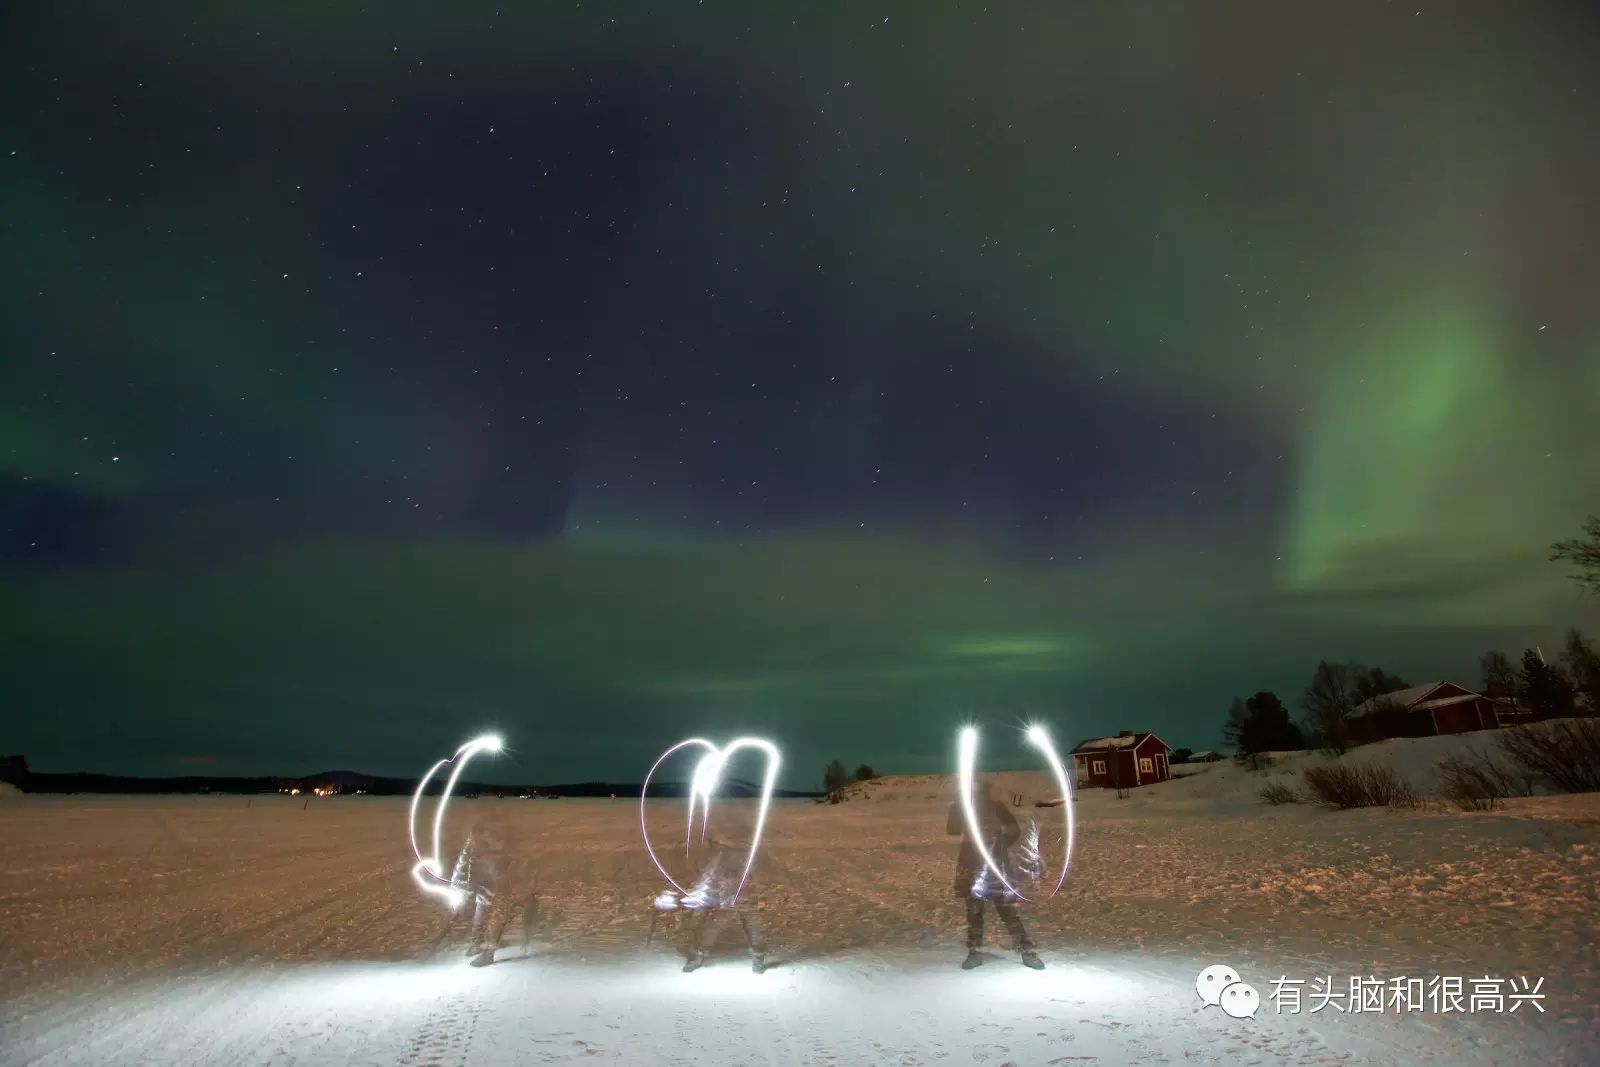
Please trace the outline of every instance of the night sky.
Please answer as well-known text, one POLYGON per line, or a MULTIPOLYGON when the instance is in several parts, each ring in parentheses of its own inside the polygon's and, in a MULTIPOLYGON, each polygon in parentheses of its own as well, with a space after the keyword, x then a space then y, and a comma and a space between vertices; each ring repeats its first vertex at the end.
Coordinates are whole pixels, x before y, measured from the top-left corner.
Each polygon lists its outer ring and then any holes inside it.
POLYGON ((278 3, 8 4, 0 22, 0 745, 40 769, 159 773, 417 772, 480 727, 507 733, 501 780, 633 779, 678 737, 763 731, 785 746, 789 786, 815 785, 828 757, 899 772, 948 768, 956 724, 980 721, 997 760, 1009 725, 1040 716, 1064 743, 1119 728, 1154 729, 1173 745, 1215 745, 1230 697, 1272 687, 1294 707, 1318 658, 1361 658, 1412 679, 1475 682, 1482 650, 1552 644, 1568 624, 1600 630, 1600 612, 1545 554, 1600 505, 1600 22, 1591 3, 845 4, 652 3, 365 5, 278 3))

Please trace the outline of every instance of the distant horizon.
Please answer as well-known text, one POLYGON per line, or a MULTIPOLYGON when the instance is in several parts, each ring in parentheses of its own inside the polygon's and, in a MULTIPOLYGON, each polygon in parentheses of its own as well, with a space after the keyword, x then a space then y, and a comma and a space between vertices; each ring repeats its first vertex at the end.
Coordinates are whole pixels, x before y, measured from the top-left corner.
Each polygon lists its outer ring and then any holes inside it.
MULTIPOLYGON (((308 786, 362 782, 381 787, 387 795, 411 795, 418 779, 413 777, 381 775, 346 769, 331 769, 303 775, 262 774, 240 775, 203 774, 163 775, 112 774, 92 771, 42 771, 29 767, 28 778, 57 785, 69 784, 62 780, 87 779, 110 783, 148 784, 177 783, 278 786, 280 792, 283 783, 304 783, 308 786)), ((485 790, 533 790, 546 791, 599 788, 633 791, 641 789, 642 781, 599 779, 544 782, 492 781, 476 777, 456 783, 457 794, 485 790)), ((651 795, 676 793, 688 789, 688 782, 667 778, 650 782, 651 795)), ((788 788, 778 785, 775 792, 788 795, 821 795, 822 790, 788 788)), ((759 782, 732 776, 725 784, 757 791, 759 782)), ((436 795, 442 790, 443 782, 430 782, 425 795, 436 795)), ((113 790, 92 790, 96 792, 117 792, 113 790)))

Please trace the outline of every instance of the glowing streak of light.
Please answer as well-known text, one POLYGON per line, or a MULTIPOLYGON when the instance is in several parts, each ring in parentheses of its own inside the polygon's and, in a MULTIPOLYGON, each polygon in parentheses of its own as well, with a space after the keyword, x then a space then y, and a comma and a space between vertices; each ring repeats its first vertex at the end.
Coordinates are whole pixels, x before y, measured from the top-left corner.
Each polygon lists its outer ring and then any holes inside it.
POLYGON ((1027 740, 1044 754, 1055 776, 1061 792, 1065 832, 1063 863, 1056 885, 1048 896, 1052 897, 1059 893, 1066 879, 1075 843, 1075 820, 1074 801, 1070 779, 1048 733, 1042 726, 1035 724, 1028 728, 1025 735, 1027 740))
POLYGON ((498 735, 488 734, 466 742, 451 756, 434 764, 419 782, 409 807, 408 830, 411 846, 418 862, 412 868, 412 879, 425 891, 442 897, 457 909, 466 899, 467 893, 443 877, 439 856, 441 835, 446 807, 461 774, 471 757, 482 751, 499 752, 504 744, 498 735), (446 764, 454 765, 438 802, 433 825, 432 855, 425 857, 422 853, 416 836, 416 816, 425 787, 446 764))
MULTIPOLYGON (((971 839, 988 869, 1008 891, 1023 900, 1031 900, 1008 881, 987 846, 976 813, 973 800, 978 732, 974 726, 962 728, 958 736, 958 775, 961 801, 971 839)), ((1075 822, 1071 787, 1063 765, 1046 731, 1037 724, 1025 731, 1026 740, 1044 754, 1061 788, 1065 822, 1065 842, 1062 868, 1056 884, 1046 899, 1057 894, 1065 882, 1075 841, 1075 822)))
MULTIPOLYGON (((648 786, 661 764, 681 749, 695 744, 712 752, 716 752, 716 746, 710 741, 698 738, 690 738, 673 745, 661 754, 647 773, 641 787, 640 806, 640 824, 645 846, 653 863, 668 882, 682 895, 688 893, 667 871, 660 861, 650 841, 645 817, 648 786)), ((691 785, 689 816, 689 828, 685 841, 686 852, 691 847, 695 796, 695 791, 691 785)))
POLYGON ((662 763, 681 749, 690 746, 699 746, 707 750, 696 765, 690 784, 686 831, 686 853, 693 844, 695 812, 700 810, 702 841, 707 836, 712 798, 730 757, 743 748, 756 748, 767 756, 766 770, 760 794, 758 812, 747 857, 738 886, 728 904, 736 903, 750 875, 759 847, 782 757, 774 744, 763 739, 747 737, 734 740, 722 748, 702 738, 690 738, 673 745, 660 755, 648 772, 641 787, 640 808, 641 831, 648 854, 660 873, 683 897, 691 894, 672 877, 661 862, 650 841, 646 820, 646 802, 649 784, 662 763))

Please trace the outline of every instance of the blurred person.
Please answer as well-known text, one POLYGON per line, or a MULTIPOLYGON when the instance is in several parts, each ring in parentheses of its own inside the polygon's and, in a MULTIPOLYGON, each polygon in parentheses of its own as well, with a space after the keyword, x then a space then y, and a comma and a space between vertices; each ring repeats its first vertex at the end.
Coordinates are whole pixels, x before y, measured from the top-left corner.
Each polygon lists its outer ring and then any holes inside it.
POLYGON ((680 906, 693 912, 691 921, 692 939, 687 959, 682 969, 686 973, 693 972, 703 965, 715 939, 715 916, 720 912, 732 912, 740 924, 751 956, 753 973, 764 973, 766 948, 758 930, 753 927, 747 911, 737 900, 745 860, 748 854, 746 849, 713 839, 710 856, 693 888, 678 901, 680 906))
POLYGON ((1045 967, 1024 927, 1016 907, 1017 895, 1005 885, 1016 881, 1016 874, 1009 853, 1021 837, 1019 824, 1000 798, 992 778, 982 777, 973 783, 972 803, 981 838, 995 864, 1005 876, 1004 882, 989 869, 972 835, 960 799, 952 803, 947 818, 947 833, 963 837, 958 853, 954 885, 955 896, 965 902, 968 952, 961 969, 969 970, 981 965, 985 902, 991 904, 1012 937, 1024 965, 1036 970, 1045 967))
POLYGON ((527 863, 515 850, 507 827, 501 822, 480 821, 474 825, 463 848, 452 882, 469 894, 473 904, 472 931, 468 952, 474 966, 485 966, 493 963, 508 926, 515 917, 523 920, 525 936, 528 909, 532 907, 534 897, 527 863))

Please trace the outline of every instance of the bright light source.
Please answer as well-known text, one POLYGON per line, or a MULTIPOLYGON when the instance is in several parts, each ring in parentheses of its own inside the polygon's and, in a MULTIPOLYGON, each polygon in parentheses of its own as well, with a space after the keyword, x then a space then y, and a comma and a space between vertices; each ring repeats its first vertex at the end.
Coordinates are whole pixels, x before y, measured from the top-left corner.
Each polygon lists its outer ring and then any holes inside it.
POLYGON ((767 765, 759 800, 758 812, 749 851, 739 884, 728 904, 736 902, 753 868, 781 761, 779 750, 772 742, 763 739, 746 737, 737 739, 720 748, 709 740, 690 738, 673 745, 660 755, 646 775, 641 789, 640 806, 641 831, 647 852, 660 873, 682 896, 690 892, 674 880, 659 859, 650 840, 645 816, 648 786, 661 764, 678 751, 688 746, 698 746, 706 750, 693 772, 689 790, 685 845, 687 853, 693 842, 695 813, 698 806, 702 816, 701 836, 703 841, 708 831, 711 802, 729 758, 742 748, 755 748, 767 754, 767 765))
MULTIPOLYGON (((986 845, 974 805, 975 766, 979 736, 976 727, 969 726, 961 729, 958 735, 958 776, 961 802, 966 819, 970 837, 988 869, 1009 892, 1024 900, 1031 900, 1008 881, 986 845)), ((1046 899, 1059 892, 1065 881, 1075 840, 1075 821, 1070 781, 1047 732, 1037 723, 1025 730, 1026 740, 1044 754, 1062 791, 1062 806, 1064 810, 1065 830, 1063 862, 1057 882, 1046 899)))
POLYGON ((444 876, 439 855, 444 815, 457 781, 470 758, 481 751, 496 753, 502 750, 503 742, 499 735, 486 734, 463 744, 453 756, 435 763, 419 782, 409 808, 408 829, 411 846, 418 862, 412 867, 412 878, 422 890, 443 897, 453 908, 458 908, 468 897, 467 893, 444 876), (417 841, 416 814, 426 786, 445 764, 453 764, 452 771, 438 801, 433 826, 431 855, 424 856, 417 841))

